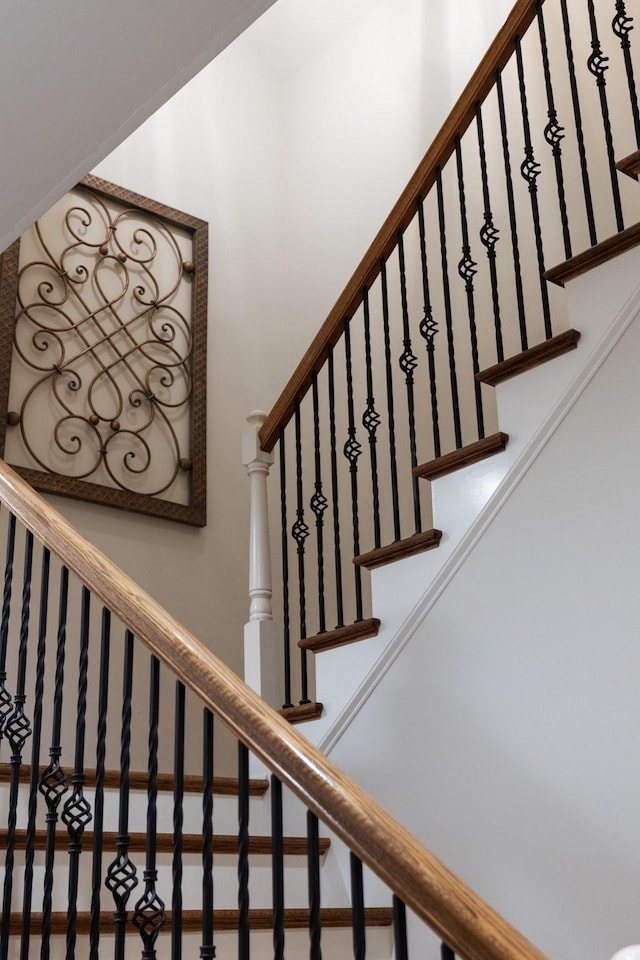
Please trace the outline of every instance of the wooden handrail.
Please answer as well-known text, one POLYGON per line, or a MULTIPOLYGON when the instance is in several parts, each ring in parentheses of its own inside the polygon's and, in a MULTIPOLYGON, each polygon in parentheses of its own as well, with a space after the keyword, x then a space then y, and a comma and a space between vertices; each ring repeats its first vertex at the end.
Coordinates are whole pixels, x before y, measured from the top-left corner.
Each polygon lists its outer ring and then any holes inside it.
POLYGON ((260 431, 260 443, 263 450, 271 451, 277 442, 280 430, 293 416, 296 402, 304 396, 311 385, 314 372, 318 371, 326 359, 329 350, 341 337, 345 321, 351 319, 362 302, 363 290, 371 286, 380 272, 382 262, 388 258, 397 244, 398 232, 406 229, 416 213, 418 200, 425 197, 435 182, 438 169, 442 169, 454 151, 456 138, 462 136, 475 117, 477 104, 483 102, 495 83, 496 73, 504 68, 513 53, 515 39, 523 35, 536 15, 537 0, 517 0, 509 16, 471 78, 414 174, 375 238, 273 407, 260 431))
POLYGON ((271 708, 247 685, 113 563, 85 539, 71 525, 8 466, 0 461, 0 499, 109 609, 265 763, 364 862, 464 960, 545 960, 544 956, 439 861, 427 849, 271 708))

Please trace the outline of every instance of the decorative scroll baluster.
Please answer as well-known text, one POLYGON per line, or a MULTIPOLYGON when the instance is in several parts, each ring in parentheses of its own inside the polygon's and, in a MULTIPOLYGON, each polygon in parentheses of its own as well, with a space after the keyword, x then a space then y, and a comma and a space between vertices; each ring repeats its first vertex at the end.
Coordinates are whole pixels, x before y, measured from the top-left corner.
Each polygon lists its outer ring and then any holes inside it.
POLYGON ((612 28, 615 35, 619 40, 623 53, 628 86, 636 140, 636 144, 640 149, 640 115, 636 85, 631 54, 630 34, 633 28, 633 17, 629 16, 627 12, 625 0, 616 0, 615 8, 616 13, 612 21, 612 28))
POLYGON ((7 539, 3 591, 2 616, 0 624, 0 741, 4 733, 4 727, 7 716, 12 712, 12 697, 6 687, 6 661, 8 642, 8 634, 11 604, 15 542, 16 518, 10 512, 8 520, 7 539))
POLYGON ((482 401, 481 385, 474 377, 479 371, 478 345, 475 312, 475 304, 473 278, 477 272, 477 264, 471 256, 466 205, 466 199, 461 144, 459 135, 456 139, 456 161, 462 237, 462 257, 458 264, 458 273, 465 283, 469 321, 472 360, 474 379, 474 386, 478 439, 484 438, 484 419, 482 401))
POLYGON ((276 777, 271 776, 271 814, 272 836, 272 887, 273 909, 273 946, 274 960, 284 960, 284 947, 285 943, 284 924, 284 869, 283 844, 282 785, 276 777))
POLYGON ((544 18, 542 5, 538 5, 537 16, 545 84, 548 112, 548 122, 544 129, 544 138, 551 148, 555 166, 560 215, 564 244, 565 258, 570 259, 572 255, 562 159, 562 149, 561 145, 564 138, 564 128, 559 122, 554 98, 544 18))
MULTIPOLYGON (((348 437, 343 449, 344 455, 349 462, 351 485, 353 540, 353 555, 358 557, 360 550, 358 492, 358 459, 361 455, 362 449, 356 435, 354 405, 350 326, 349 321, 345 319, 344 327, 347 394, 348 418, 348 437)), ((363 620, 362 581, 360 567, 354 566, 355 593, 356 599, 356 621, 363 620)))
POLYGON ((249 960, 250 954, 249 901, 249 755, 247 747, 239 741, 238 748, 238 779, 239 783, 238 802, 238 941, 238 960, 249 960))
POLYGON ((25 548, 20 633, 16 687, 13 710, 6 718, 4 733, 11 749, 11 775, 7 829, 7 840, 3 897, 3 917, 8 919, 3 925, 1 949, 3 960, 8 948, 9 919, 11 907, 19 783, 23 749, 27 739, 32 733, 31 725, 25 714, 24 708, 26 700, 25 690, 29 629, 33 551, 33 535, 27 530, 25 538, 25 548))
POLYGON ((203 870, 202 893, 202 945, 200 949, 200 960, 213 960, 217 954, 214 942, 214 890, 213 867, 213 793, 214 771, 214 739, 213 714, 206 708, 203 712, 203 852, 202 856, 203 870))
POLYGON ((99 954, 101 892, 103 878, 102 873, 102 848, 104 813, 104 793, 106 746, 109 677, 111 614, 104 606, 102 610, 97 732, 96 747, 96 780, 94 810, 94 832, 92 858, 92 885, 89 960, 98 960, 99 954))
POLYGON ((60 764, 61 750, 61 731, 63 696, 67 617, 69 571, 63 565, 60 575, 59 613, 58 622, 52 736, 50 751, 50 763, 40 779, 39 789, 44 797, 47 808, 47 821, 42 927, 41 960, 48 960, 50 949, 51 921, 56 825, 58 818, 57 809, 62 798, 68 788, 66 775, 60 764))
MULTIPOLYGON (((303 489, 301 428, 300 405, 296 402, 295 415, 296 487, 296 518, 291 530, 291 536, 296 543, 298 568, 299 608, 300 638, 307 637, 306 610, 305 550, 305 542, 310 532, 304 518, 304 500, 303 489)), ((308 688, 307 651, 303 649, 300 651, 301 665, 301 704, 309 703, 308 688)))
POLYGON ((308 888, 309 908, 310 960, 322 960, 321 943, 321 924, 320 913, 321 905, 319 837, 318 818, 309 810, 307 816, 307 840, 308 888))
POLYGON ((394 540, 399 540, 401 536, 398 488, 398 477, 395 432, 395 418, 393 388, 393 371, 390 338, 390 329, 389 308, 386 264, 384 259, 381 263, 381 287, 383 322, 386 378, 387 407, 389 430, 389 446, 392 504, 394 535, 394 540))
POLYGON ((46 645, 50 568, 50 551, 43 547, 42 554, 39 611, 38 640, 36 660, 36 673, 34 697, 33 728, 26 843, 25 848, 24 887, 22 914, 22 932, 20 950, 20 960, 29 960, 33 873, 35 853, 36 823, 39 772, 41 741, 46 645))
POLYGON ((326 632, 325 588, 324 575, 324 527, 323 515, 328 506, 328 502, 323 492, 320 446, 319 404, 317 374, 314 372, 312 387, 314 434, 314 469, 315 473, 314 492, 310 502, 310 507, 316 518, 316 528, 318 583, 319 633, 326 632))
POLYGON ((439 457, 441 453, 435 357, 435 338, 438 332, 438 325, 433 316, 433 310, 431 302, 426 241, 426 234, 423 197, 418 199, 418 216, 424 307, 424 315, 419 327, 420 334, 425 341, 428 363, 434 449, 434 456, 439 457))
POLYGON ((172 872, 172 921, 171 944, 171 960, 182 960, 182 911, 183 907, 182 888, 183 864, 183 821, 185 722, 185 686, 178 680, 175 685, 174 767, 173 796, 173 849, 172 872))
POLYGON ((566 0, 560 0, 568 70, 576 132, 587 220, 591 245, 595 245, 597 241, 597 234, 593 209, 593 204, 585 145, 581 111, 576 78, 575 63, 567 5, 566 0))
POLYGON ((489 267, 496 342, 496 351, 498 362, 504 360, 504 352, 501 323, 496 258, 496 246, 500 238, 499 231, 495 225, 491 208, 484 130, 481 105, 478 103, 476 107, 476 123, 478 138, 484 209, 484 222, 479 234, 480 240, 487 252, 489 267))
POLYGON ((125 636, 120 766, 120 780, 118 834, 116 841, 116 856, 107 869, 105 884, 113 896, 115 903, 115 939, 114 960, 124 960, 127 917, 127 903, 131 893, 138 883, 136 867, 129 857, 129 836, 128 832, 129 812, 129 785, 133 671, 134 648, 134 636, 128 629, 125 636))
MULTIPOLYGON (((417 365, 417 358, 413 353, 410 333, 403 234, 399 230, 398 235, 398 253, 400 274, 403 327, 403 352, 399 359, 399 365, 405 376, 407 399, 408 422, 411 468, 417 467, 417 450, 415 424, 414 387, 413 372, 417 365)), ((415 533, 421 532, 422 525, 421 518, 419 479, 412 475, 412 487, 414 518, 415 533)))
POLYGON ((331 462, 332 514, 334 538, 334 557, 336 600, 337 628, 344 625, 343 585, 342 576, 341 540, 337 459, 337 443, 335 409, 335 387, 333 346, 329 351, 327 360, 328 374, 329 414, 331 462))
POLYGON ((136 903, 133 915, 133 922, 139 932, 143 942, 142 960, 156 960, 155 944, 160 931, 166 920, 165 906, 156 889, 157 876, 156 861, 157 813, 158 740, 160 665, 156 657, 152 655, 150 663, 148 779, 146 833, 146 862, 143 877, 145 889, 143 894, 136 903))
POLYGON ((288 533, 286 483, 286 457, 284 428, 281 428, 279 439, 280 491, 281 507, 281 541, 283 596, 284 680, 284 699, 283 708, 293 707, 291 688, 290 621, 289 590, 288 533))
POLYGON ((523 351, 528 349, 528 340, 520 255, 512 172, 502 80, 501 73, 496 72, 496 85, 500 122, 508 206, 512 247, 515 286, 521 346, 523 351))
POLYGON ((380 506, 377 459, 376 434, 381 421, 379 413, 375 410, 375 399, 373 395, 373 382, 369 304, 368 289, 364 288, 363 293, 365 351, 367 393, 366 408, 362 418, 362 423, 368 435, 370 456, 372 484, 372 500, 374 531, 374 547, 378 549, 381 545, 380 514, 380 506))
POLYGON ((455 349, 448 265, 445 212, 441 169, 437 168, 436 179, 438 206, 443 290, 447 335, 449 366, 455 441, 457 450, 462 446, 461 424, 455 358, 455 349))
POLYGON ((587 0, 591 37, 591 44, 592 52, 587 61, 588 70, 595 77, 599 95, 606 148, 608 159, 613 201, 617 228, 620 231, 624 229, 624 223, 618 179, 612 129, 609 110, 605 74, 608 69, 608 57, 603 53, 598 34, 598 30, 593 0, 587 0))
POLYGON ((365 960, 366 954, 366 939, 364 905, 363 875, 362 862, 351 852, 350 858, 351 893, 352 907, 352 931, 354 960, 365 960))
POLYGON ((72 777, 72 792, 64 804, 61 819, 67 828, 70 840, 69 850, 68 917, 66 948, 66 960, 72 960, 75 956, 78 880, 83 831, 92 818, 91 807, 84 794, 84 755, 87 691, 90 602, 90 591, 84 586, 82 592, 79 669, 74 771, 72 777))
POLYGON ((393 911, 394 919, 393 923, 394 937, 394 960, 408 960, 408 945, 407 938, 406 909, 405 904, 395 894, 393 897, 393 911))
POLYGON ((552 333, 547 285, 544 277, 545 267, 542 235, 539 210, 537 186, 537 179, 541 172, 540 165, 535 158, 531 137, 523 59, 520 39, 516 38, 515 45, 525 148, 525 158, 520 167, 521 174, 528 186, 531 205, 540 283, 540 287, 545 333, 547 339, 552 338, 552 333))

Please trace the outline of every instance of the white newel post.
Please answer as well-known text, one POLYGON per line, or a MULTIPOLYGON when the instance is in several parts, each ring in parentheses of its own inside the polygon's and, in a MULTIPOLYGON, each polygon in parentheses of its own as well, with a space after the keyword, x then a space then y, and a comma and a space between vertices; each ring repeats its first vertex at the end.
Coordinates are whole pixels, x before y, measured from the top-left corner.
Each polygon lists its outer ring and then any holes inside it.
POLYGON ((272 590, 267 485, 270 468, 274 459, 273 454, 260 450, 259 431, 267 416, 262 411, 253 411, 247 419, 248 425, 243 432, 242 445, 242 461, 247 470, 250 483, 249 590, 249 620, 244 627, 244 663, 245 681, 272 706, 277 707, 281 705, 282 694, 279 680, 278 646, 272 612, 272 590))

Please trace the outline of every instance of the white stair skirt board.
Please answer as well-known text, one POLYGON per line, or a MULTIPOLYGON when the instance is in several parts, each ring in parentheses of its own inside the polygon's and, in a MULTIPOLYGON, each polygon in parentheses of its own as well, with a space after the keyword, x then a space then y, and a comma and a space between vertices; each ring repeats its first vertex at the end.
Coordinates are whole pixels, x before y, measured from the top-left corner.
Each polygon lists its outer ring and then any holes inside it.
POLYGON ((305 724, 304 734, 323 751, 329 753, 483 532, 513 490, 640 309, 640 289, 636 280, 640 273, 640 250, 634 249, 566 284, 570 326, 582 333, 578 349, 496 386, 500 430, 510 435, 505 452, 433 481, 434 526, 445 531, 438 550, 408 558, 372 571, 372 613, 382 621, 376 638, 324 652, 316 657, 316 688, 326 710, 321 719, 305 724))

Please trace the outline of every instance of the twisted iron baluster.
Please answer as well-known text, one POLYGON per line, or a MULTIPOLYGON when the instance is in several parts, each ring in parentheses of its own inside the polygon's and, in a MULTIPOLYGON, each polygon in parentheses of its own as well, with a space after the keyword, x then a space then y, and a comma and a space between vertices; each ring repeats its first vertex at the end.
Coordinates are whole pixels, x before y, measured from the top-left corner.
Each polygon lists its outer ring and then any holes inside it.
POLYGON ((394 528, 394 540, 400 540, 401 536, 398 488, 398 476, 395 431, 395 420, 393 386, 393 369, 391 352, 389 307, 386 265, 384 260, 380 263, 381 271, 381 288, 385 358, 386 380, 387 407, 389 430, 389 448, 393 520, 394 528))
POLYGON ((134 645, 134 635, 128 629, 125 634, 120 765, 120 780, 118 834, 116 841, 116 856, 107 869, 105 884, 113 896, 115 904, 114 922, 115 926, 115 960, 124 960, 127 917, 127 903, 132 891, 137 885, 137 871, 128 854, 129 842, 128 826, 129 818, 129 784, 134 645))
POLYGON ((183 864, 182 860, 183 838, 184 762, 185 730, 185 687, 180 681, 176 681, 175 688, 174 765, 173 802, 173 849, 172 872, 172 919, 171 960, 182 960, 182 911, 183 907, 182 888, 183 864))
POLYGON ((352 902, 352 931, 354 960, 365 960, 366 954, 366 941, 362 863, 354 854, 350 853, 351 898, 352 902))
POLYGON ((276 777, 271 776, 271 813, 272 835, 272 887, 273 909, 273 938, 274 960, 284 960, 284 947, 285 943, 284 924, 284 873, 283 840, 282 785, 276 777))
POLYGON ((373 395, 373 380, 369 305, 368 288, 364 287, 363 294, 366 378, 367 390, 366 408, 362 418, 362 423, 368 434, 370 457, 372 484, 372 503, 374 527, 374 547, 378 549, 381 545, 380 514, 380 504, 377 461, 376 434, 381 421, 380 416, 375 407, 375 399, 373 395))
MULTIPOLYGON (((417 467, 417 452, 415 422, 414 389, 414 381, 413 372, 417 365, 417 359, 413 352, 410 331, 407 292, 404 247, 404 240, 402 231, 398 231, 397 237, 400 274, 403 327, 403 352, 399 359, 399 365, 405 376, 405 383, 406 387, 410 452, 411 468, 417 467)), ((421 532, 421 521, 420 490, 418 478, 412 475, 412 486, 415 534, 421 532)))
POLYGON ((318 392, 317 373, 314 371, 312 383, 313 417, 314 427, 314 468, 315 474, 313 495, 310 501, 310 507, 316 519, 316 530, 318 581, 319 633, 326 632, 325 588, 324 565, 324 544, 323 515, 328 506, 328 502, 323 493, 320 446, 319 403, 318 392))
POLYGON ((419 326, 420 333, 425 342, 428 363, 434 451, 434 457, 440 457, 441 451, 435 359, 435 338, 438 332, 438 325, 433 316, 433 311, 430 294, 426 240, 426 234, 423 197, 419 197, 417 203, 424 307, 424 315, 419 326))
POLYGON ((395 951, 394 956, 394 960, 408 960, 408 945, 407 938, 406 909, 405 904, 395 894, 393 897, 393 915, 394 945, 395 951))
POLYGON ((165 904, 158 894, 156 887, 157 878, 156 859, 157 825, 158 730, 159 706, 160 664, 156 657, 152 656, 150 661, 149 704, 149 736, 146 835, 146 862, 143 877, 145 888, 143 893, 135 905, 133 916, 133 922, 140 934, 143 943, 142 960, 155 960, 156 955, 155 946, 160 930, 166 921, 165 904))
POLYGON ((593 0, 587 0, 591 37, 591 44, 592 52, 587 61, 587 68, 595 79, 599 95, 604 134, 610 174, 613 201, 617 227, 619 231, 624 230, 624 222, 616 167, 615 152, 608 103, 605 74, 608 69, 608 57, 604 55, 598 35, 598 31, 593 0))
POLYGON ((454 431, 456 448, 459 449, 462 445, 461 424, 457 381, 451 300, 449 278, 446 236, 446 226, 441 168, 436 169, 436 178, 440 239, 443 288, 448 350, 454 431))
POLYGON ((76 731, 74 769, 72 777, 72 792, 64 804, 61 819, 67 828, 70 840, 69 849, 68 916, 66 947, 66 960, 73 960, 75 955, 77 908, 77 898, 79 875, 79 862, 82 846, 82 838, 85 828, 92 818, 91 807, 84 794, 84 755, 87 689, 90 600, 90 591, 84 586, 82 590, 80 645, 76 731))
MULTIPOLYGON (((353 541, 353 555, 358 556, 360 552, 358 480, 358 460, 362 452, 362 448, 356 436, 354 405, 350 326, 349 320, 345 319, 344 325, 346 374, 347 388, 348 436, 343 449, 343 453, 349 463, 351 487, 353 541)), ((359 566, 354 566, 354 574, 356 605, 356 621, 363 620, 362 585, 361 570, 359 566)))
POLYGON ((464 280, 468 311, 473 371, 477 426, 479 439, 484 438, 484 419, 482 402, 481 383, 474 378, 479 371, 478 344, 476 322, 473 278, 477 272, 477 263, 472 259, 469 237, 461 144, 460 136, 456 136, 455 141, 456 162, 462 237, 462 257, 458 264, 458 275, 464 280))
POLYGON ((337 627, 344 626, 343 586, 342 575, 341 541, 337 460, 337 443, 335 409, 335 389, 334 368, 333 345, 329 350, 327 359, 328 377, 331 466, 332 510, 334 541, 334 559, 336 598, 337 627))
POLYGON ((90 945, 89 960, 98 960, 100 931, 100 910, 102 879, 102 853, 106 743, 108 699, 110 647, 111 613, 107 608, 103 608, 101 622, 101 639, 96 754, 96 780, 94 810, 94 831, 92 857, 92 886, 90 932, 90 945))
POLYGON ((60 576, 59 614, 58 619, 52 736, 50 751, 50 763, 40 779, 39 789, 44 797, 47 808, 47 823, 41 951, 41 960, 48 960, 50 952, 50 940, 56 824, 58 817, 57 810, 60 802, 67 789, 67 776, 60 765, 61 749, 61 730, 66 638, 69 572, 67 568, 62 566, 60 576))
POLYGON ((633 28, 633 17, 629 16, 627 12, 625 0, 616 0, 615 8, 616 13, 612 21, 612 28, 615 36, 619 39, 624 58, 636 139, 636 145, 640 148, 640 114, 633 65, 631 57, 631 49, 630 34, 633 28))
POLYGON ((312 812, 307 811, 307 839, 308 851, 307 856, 308 878, 309 916, 310 950, 310 960, 322 960, 321 943, 321 919, 320 864, 318 819, 312 812))
POLYGON ((499 297, 496 258, 496 246, 500 238, 499 231, 495 225, 491 208, 483 121, 481 106, 479 102, 476 107, 476 123, 478 138, 484 208, 484 221, 479 233, 480 241, 486 249, 489 267, 496 342, 496 352, 498 362, 503 362, 504 354, 499 297))
POLYGON ((542 306, 546 339, 550 339, 552 335, 547 285, 544 276, 545 270, 543 244, 538 201, 537 179, 541 171, 540 165, 535 158, 531 137, 523 59, 520 38, 516 38, 515 46, 525 147, 525 158, 521 164, 520 171, 523 178, 528 185, 533 220, 542 306))
POLYGON ((24 712, 27 657, 28 648, 33 550, 33 535, 27 530, 25 540, 25 548, 20 633, 16 687, 13 710, 6 718, 4 732, 11 748, 11 773, 3 899, 3 925, 0 949, 3 959, 7 954, 12 892, 19 783, 23 748, 32 731, 30 723, 24 712))
POLYGON ((288 533, 287 513, 286 478, 286 457, 284 428, 281 426, 279 434, 280 497, 281 503, 281 541, 282 563, 283 605, 284 700, 283 708, 292 707, 291 684, 290 622, 289 597, 288 533))
POLYGON ((201 960, 213 960, 217 954, 214 942, 214 888, 213 865, 213 801, 214 759, 213 714, 206 708, 203 712, 203 851, 202 858, 203 870, 202 893, 202 944, 200 950, 201 960))
POLYGON ((4 733, 4 727, 7 716, 12 712, 12 696, 6 688, 6 661, 8 641, 8 633, 11 604, 15 542, 16 518, 10 512, 8 522, 6 552, 3 591, 2 616, 0 624, 0 741, 4 733))
POLYGON ((249 792, 248 788, 249 772, 249 753, 247 748, 244 744, 238 743, 238 778, 239 782, 238 805, 238 845, 239 849, 238 868, 238 960, 249 960, 250 953, 249 924, 249 792))
POLYGON ((50 563, 50 550, 43 548, 42 553, 38 637, 34 699, 33 731, 29 789, 27 829, 25 850, 24 886, 22 916, 22 932, 20 950, 20 960, 29 960, 29 955, 33 877, 33 869, 35 853, 36 823, 43 703, 49 587, 50 563))
MULTIPOLYGON (((305 542, 309 535, 309 529, 304 518, 304 501, 303 490, 300 403, 296 400, 295 409, 295 441, 296 463, 296 518, 291 530, 291 535, 297 546, 300 630, 299 634, 302 639, 307 636, 306 613, 305 551, 305 542)), ((301 704, 309 703, 308 690, 307 651, 303 649, 300 652, 301 674, 301 704)))

